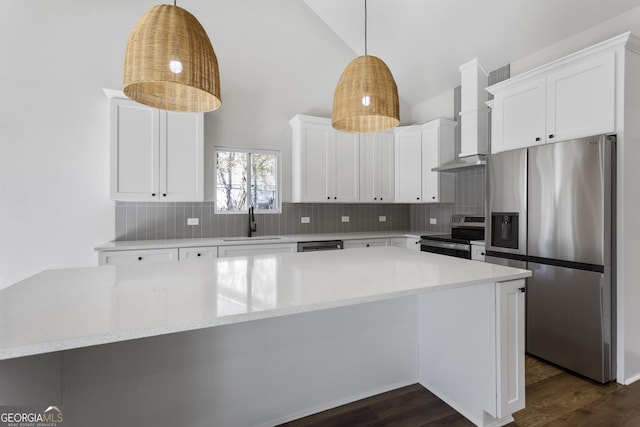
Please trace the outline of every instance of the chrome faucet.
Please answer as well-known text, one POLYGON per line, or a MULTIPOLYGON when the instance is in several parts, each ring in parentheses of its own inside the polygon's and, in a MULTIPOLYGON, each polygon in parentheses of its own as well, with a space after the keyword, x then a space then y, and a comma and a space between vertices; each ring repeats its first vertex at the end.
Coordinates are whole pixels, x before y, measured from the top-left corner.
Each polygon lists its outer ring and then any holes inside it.
POLYGON ((254 207, 250 205, 248 212, 248 237, 252 237, 252 233, 257 231, 257 226, 254 213, 254 207))

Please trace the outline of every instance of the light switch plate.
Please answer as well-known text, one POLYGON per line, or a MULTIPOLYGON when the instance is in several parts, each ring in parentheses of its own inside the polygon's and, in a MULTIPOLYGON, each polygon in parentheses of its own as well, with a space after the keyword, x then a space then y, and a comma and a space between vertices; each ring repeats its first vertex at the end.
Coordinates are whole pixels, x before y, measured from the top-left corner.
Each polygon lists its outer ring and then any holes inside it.
POLYGON ((379 222, 386 222, 386 216, 379 216, 378 219, 379 222))
POLYGON ((310 217, 301 217, 301 223, 305 224, 310 223, 310 217))
POLYGON ((188 218, 187 221, 187 225, 194 226, 199 225, 199 218, 188 218))
POLYGON ((435 218, 430 218, 429 224, 430 223, 432 225, 436 225, 437 223, 437 219, 435 218))
POLYGON ((341 216, 341 222, 346 223, 348 223, 350 219, 349 220, 349 216, 341 216))

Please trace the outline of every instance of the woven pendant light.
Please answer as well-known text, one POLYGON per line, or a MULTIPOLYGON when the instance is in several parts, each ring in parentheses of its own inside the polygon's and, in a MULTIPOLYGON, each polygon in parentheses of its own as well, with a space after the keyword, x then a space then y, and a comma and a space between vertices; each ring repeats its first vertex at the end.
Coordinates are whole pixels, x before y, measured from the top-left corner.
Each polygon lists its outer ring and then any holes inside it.
POLYGON ((342 73, 335 90, 332 117, 332 126, 337 130, 351 132, 377 132, 397 126, 400 122, 398 93, 396 83, 387 65, 378 57, 367 55, 367 10, 365 1, 365 55, 359 57, 350 62, 342 73))
POLYGON ((130 98, 140 103, 165 110, 189 112, 205 112, 215 110, 221 106, 219 74, 217 58, 205 30, 194 16, 186 10, 174 5, 156 5, 145 13, 136 24, 129 36, 124 63, 124 83, 123 92, 130 98))

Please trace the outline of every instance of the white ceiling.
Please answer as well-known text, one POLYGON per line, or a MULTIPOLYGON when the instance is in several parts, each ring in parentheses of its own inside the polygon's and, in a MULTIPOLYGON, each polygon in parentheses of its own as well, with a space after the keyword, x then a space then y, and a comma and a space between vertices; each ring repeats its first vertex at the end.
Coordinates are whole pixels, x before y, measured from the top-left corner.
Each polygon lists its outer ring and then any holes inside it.
MULTIPOLYGON (((517 60, 640 5, 640 0, 369 0, 367 5, 368 13, 368 53, 384 60, 392 71, 402 99, 412 106, 459 85, 458 66, 476 57, 490 71, 517 60)), ((364 0, 305 0, 308 6, 358 55, 364 54, 364 0)))

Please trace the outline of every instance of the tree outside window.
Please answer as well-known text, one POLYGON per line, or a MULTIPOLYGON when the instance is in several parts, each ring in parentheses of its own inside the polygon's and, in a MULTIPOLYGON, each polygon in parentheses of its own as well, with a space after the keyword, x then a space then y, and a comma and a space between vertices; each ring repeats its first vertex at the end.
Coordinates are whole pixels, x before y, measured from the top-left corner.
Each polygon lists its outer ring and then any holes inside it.
POLYGON ((236 212, 247 211, 249 206, 253 206, 256 211, 271 212, 279 211, 278 165, 279 153, 263 151, 247 151, 236 149, 216 149, 216 212, 236 212))

